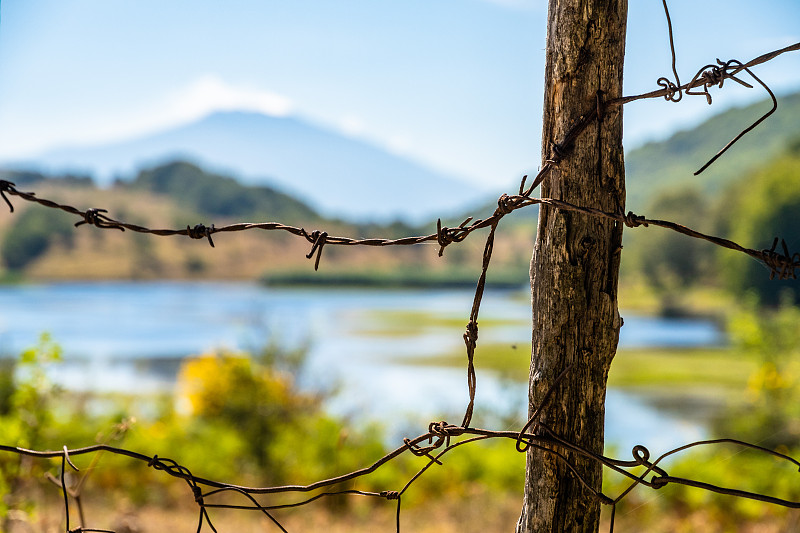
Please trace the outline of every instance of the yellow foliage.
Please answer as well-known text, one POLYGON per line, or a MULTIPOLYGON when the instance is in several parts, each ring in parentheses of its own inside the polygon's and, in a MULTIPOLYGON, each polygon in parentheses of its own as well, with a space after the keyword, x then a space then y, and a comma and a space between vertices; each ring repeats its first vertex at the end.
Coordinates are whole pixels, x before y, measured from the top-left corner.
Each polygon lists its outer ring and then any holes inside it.
POLYGON ((292 402, 291 379, 259 365, 255 365, 249 356, 227 352, 216 354, 205 354, 185 360, 181 366, 177 381, 179 404, 181 410, 193 415, 204 416, 218 416, 227 408, 241 408, 248 404, 254 407, 260 404, 272 404, 278 406, 285 406, 292 402))

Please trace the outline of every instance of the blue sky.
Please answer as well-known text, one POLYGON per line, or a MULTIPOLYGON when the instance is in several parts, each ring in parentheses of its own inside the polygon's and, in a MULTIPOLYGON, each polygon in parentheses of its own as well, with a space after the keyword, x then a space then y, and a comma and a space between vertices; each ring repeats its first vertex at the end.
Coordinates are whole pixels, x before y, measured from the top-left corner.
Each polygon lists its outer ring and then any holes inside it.
MULTIPOLYGON (((231 0, 224 2, 205 0, 1 0, 0 18, 0 160, 20 158, 50 147, 117 140, 189 121, 217 109, 256 109, 275 114, 292 114, 383 146, 464 178, 477 186, 508 187, 539 164, 546 6, 543 0, 335 0, 231 0)), ((670 0, 681 77, 686 82, 699 67, 718 58, 746 60, 776 48, 800 41, 800 4, 797 0, 727 1, 670 0)), ((700 96, 676 104, 655 100, 626 105, 625 143, 629 148, 692 125, 725 108, 764 98, 764 92, 725 86, 710 108, 700 96)), ((626 95, 655 89, 657 77, 671 75, 666 25, 660 0, 630 0, 625 82, 626 95)), ((779 93, 800 89, 800 53, 794 52, 755 71, 779 93)))

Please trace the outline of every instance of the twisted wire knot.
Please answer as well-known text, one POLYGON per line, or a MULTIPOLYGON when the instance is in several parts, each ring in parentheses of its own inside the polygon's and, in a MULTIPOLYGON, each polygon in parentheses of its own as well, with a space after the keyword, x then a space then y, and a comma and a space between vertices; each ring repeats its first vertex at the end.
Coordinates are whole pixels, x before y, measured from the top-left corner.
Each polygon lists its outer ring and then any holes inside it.
MULTIPOLYGON (((632 454, 635 462, 640 465, 645 467, 656 474, 651 481, 655 483, 658 476, 664 477, 668 477, 668 473, 663 469, 659 467, 650 461, 651 454, 648 448, 640 444, 633 447, 632 454)), ((666 482, 662 483, 666 485, 666 482)))
POLYGON ((559 163, 563 159, 567 156, 566 151, 562 145, 551 141, 550 146, 553 155, 547 160, 555 164, 559 163))
POLYGON ((211 247, 214 247, 214 244, 212 240, 211 236, 214 230, 214 226, 213 224, 209 227, 207 227, 203 224, 198 224, 193 227, 187 226, 187 234, 190 238, 194 239, 198 239, 207 238, 211 247))
POLYGON ((464 428, 447 424, 444 420, 440 422, 432 422, 429 426, 429 433, 427 437, 429 446, 421 447, 407 438, 402 439, 404 443, 411 453, 416 456, 426 456, 438 465, 442 464, 437 458, 430 455, 430 452, 439 448, 446 442, 446 446, 450 446, 450 437, 462 434, 464 428), (432 437, 436 437, 435 442, 432 437))
POLYGON ((660 489, 669 484, 669 481, 665 479, 661 476, 653 476, 650 482, 650 486, 655 489, 660 489))
POLYGON ((785 240, 780 239, 781 244, 783 249, 783 253, 776 251, 779 239, 780 238, 776 237, 771 248, 767 249, 761 250, 761 258, 770 270, 770 279, 776 278, 780 280, 797 279, 795 270, 800 267, 800 253, 790 254, 785 240))
POLYGON ((495 215, 503 216, 508 214, 514 211, 524 199, 522 196, 510 196, 505 193, 499 197, 498 202, 498 206, 495 212, 495 215))
POLYGON ((316 252, 316 256, 314 268, 317 272, 319 265, 323 247, 327 243, 328 233, 315 230, 306 238, 312 241, 312 247, 310 251, 306 256, 309 260, 316 252))
POLYGON ((12 193, 16 192, 15 185, 14 183, 6 180, 0 180, 0 195, 7 205, 12 213, 15 211, 13 205, 7 197, 5 192, 12 193))
POLYGON ((388 500, 399 500, 400 498, 400 493, 397 491, 383 491, 379 493, 380 497, 386 498, 388 500))
POLYGON ((720 66, 713 66, 702 73, 701 78, 704 82, 704 86, 709 87, 718 86, 722 87, 725 78, 726 70, 730 64, 726 63, 722 63, 718 58, 717 61, 720 66))
POLYGON ((450 438, 459 436, 464 433, 465 428, 447 423, 446 421, 442 421, 438 422, 431 422, 428 427, 429 433, 437 437, 437 446, 443 438, 447 447, 450 447, 450 438))
POLYGON ((680 88, 672 81, 665 77, 662 77, 657 80, 657 84, 663 88, 667 92, 664 96, 665 100, 673 102, 679 102, 682 98, 683 94, 680 88))
POLYGON ((449 424, 445 421, 441 421, 437 422, 431 422, 429 425, 429 432, 438 437, 446 437, 459 436, 463 434, 464 428, 455 425, 449 424))
POLYGON ((421 447, 417 444, 412 443, 410 439, 406 438, 403 439, 404 443, 412 454, 419 457, 426 456, 434 460, 439 465, 443 464, 430 455, 430 452, 441 446, 445 439, 444 437, 439 437, 434 443, 428 446, 421 447))
POLYGON ((464 340, 468 347, 474 348, 476 346, 478 338, 478 329, 477 322, 471 319, 467 324, 465 333, 463 335, 464 340))
POLYGON ((195 502, 202 506, 204 503, 203 495, 202 490, 198 485, 191 485, 191 488, 194 496, 195 502))
POLYGON ((648 227, 645 217, 637 215, 630 211, 626 215, 622 215, 623 221, 626 226, 633 228, 640 226, 648 227))
POLYGON ((437 241, 440 246, 438 254, 440 258, 443 254, 444 248, 448 245, 455 242, 462 242, 468 235, 470 231, 464 227, 473 219, 469 217, 456 228, 449 228, 445 226, 442 226, 441 219, 437 219, 437 241))
POLYGON ((106 229, 111 228, 118 229, 124 232, 124 228, 114 221, 103 214, 109 212, 105 209, 94 208, 90 208, 83 214, 84 219, 74 224, 75 228, 76 227, 86 224, 92 225, 96 227, 106 229))
POLYGON ((748 88, 754 87, 734 76, 742 69, 747 70, 740 61, 733 59, 723 62, 717 57, 717 65, 710 64, 703 67, 697 72, 685 92, 691 95, 705 95, 708 105, 712 104, 712 97, 708 90, 710 87, 719 86, 721 89, 726 78, 730 78, 742 85, 748 88), (700 81, 702 81, 703 90, 694 92, 690 89, 700 81))

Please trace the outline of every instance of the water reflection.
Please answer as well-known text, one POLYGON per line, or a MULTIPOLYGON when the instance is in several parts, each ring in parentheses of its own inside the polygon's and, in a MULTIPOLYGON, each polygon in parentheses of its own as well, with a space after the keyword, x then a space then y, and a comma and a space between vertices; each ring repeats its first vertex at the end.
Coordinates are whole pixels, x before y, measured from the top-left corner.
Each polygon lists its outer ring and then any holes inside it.
MULTIPOLYGON (((463 325, 416 328, 399 335, 370 335, 362 327, 380 313, 423 312, 465 324, 472 302, 471 292, 446 290, 387 291, 271 289, 245 283, 120 283, 77 283, 0 287, 0 352, 13 355, 35 344, 40 333, 46 330, 64 349, 66 364, 62 365, 54 379, 73 390, 148 392, 171 388, 181 357, 219 348, 252 350, 272 341, 288 347, 311 341, 305 386, 328 388, 338 385, 342 391, 329 405, 332 411, 359 419, 377 417, 399 421, 391 429, 398 430, 405 419, 424 424, 437 419, 460 420, 467 401, 465 370, 398 365, 397 360, 463 349, 463 325)), ((653 441, 685 442, 702 434, 702 428, 668 419, 636 399, 611 390, 607 399, 607 440, 630 449, 629 434, 653 441)), ((626 316, 619 343, 623 347, 715 345, 723 341, 720 333, 711 322, 626 316)), ((530 339, 529 304, 525 296, 513 291, 488 291, 480 315, 504 321, 496 327, 481 329, 481 341, 525 344, 530 339)), ((479 369, 478 406, 519 405, 518 412, 509 414, 524 422, 527 395, 523 384, 511 385, 479 369)))

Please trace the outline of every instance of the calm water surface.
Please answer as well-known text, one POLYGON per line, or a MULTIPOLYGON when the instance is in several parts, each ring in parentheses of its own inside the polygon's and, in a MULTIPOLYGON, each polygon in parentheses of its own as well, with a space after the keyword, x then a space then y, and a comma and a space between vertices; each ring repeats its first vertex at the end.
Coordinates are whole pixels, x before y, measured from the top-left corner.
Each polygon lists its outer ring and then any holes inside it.
MULTIPOLYGON (((469 290, 314 290, 269 288, 245 283, 117 282, 48 284, 0 287, 0 353, 12 355, 34 345, 45 330, 64 348, 65 361, 53 378, 73 390, 156 391, 171 388, 179 358, 216 349, 253 350, 270 343, 287 346, 311 343, 303 385, 340 390, 330 403, 330 410, 358 419, 379 418, 393 420, 389 431, 419 433, 420 423, 436 419, 460 420, 467 401, 466 371, 449 368, 414 367, 397 363, 404 359, 463 349, 462 328, 432 327, 401 336, 369 334, 363 326, 388 311, 426 312, 467 321, 473 296, 469 290)), ((639 400, 612 389, 607 396, 607 440, 625 448, 641 441, 657 449, 703 436, 703 428, 671 418, 665 432, 663 416, 639 400)), ((625 315, 620 341, 620 347, 701 346, 720 344, 724 339, 711 322, 638 317, 625 315)), ((480 316, 508 320, 511 325, 481 328, 481 342, 530 343, 530 307, 525 295, 515 291, 487 291, 480 316)), ((479 360, 477 403, 524 421, 527 393, 524 385, 506 383, 490 372, 481 372, 479 360)))

